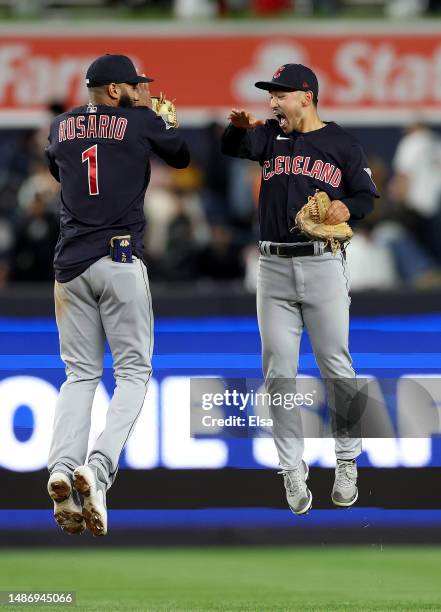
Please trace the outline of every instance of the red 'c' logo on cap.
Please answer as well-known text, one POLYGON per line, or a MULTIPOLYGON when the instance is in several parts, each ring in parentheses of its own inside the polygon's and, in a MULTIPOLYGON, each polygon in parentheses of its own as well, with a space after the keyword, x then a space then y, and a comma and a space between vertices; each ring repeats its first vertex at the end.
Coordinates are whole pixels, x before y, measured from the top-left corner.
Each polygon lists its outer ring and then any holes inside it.
POLYGON ((302 87, 309 87, 309 86, 308 82, 304 81, 303 80, 302 87))
POLYGON ((273 76, 273 79, 276 79, 280 77, 283 70, 285 70, 285 66, 280 66, 277 70, 273 76))

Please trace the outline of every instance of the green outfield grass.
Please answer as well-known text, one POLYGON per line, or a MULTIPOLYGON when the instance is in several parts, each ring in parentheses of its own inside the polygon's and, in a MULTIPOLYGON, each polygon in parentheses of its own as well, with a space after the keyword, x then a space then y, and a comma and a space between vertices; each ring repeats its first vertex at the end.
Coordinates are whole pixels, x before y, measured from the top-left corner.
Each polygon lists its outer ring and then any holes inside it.
MULTIPOLYGON (((441 550, 437 548, 420 548, 377 546, 349 548, 321 547, 312 548, 239 548, 181 549, 67 549, 1 550, 0 555, 0 590, 28 590, 47 591, 76 590, 78 603, 75 607, 33 606, 27 610, 81 610, 106 612, 115 610, 184 611, 263 611, 366 611, 441 610, 441 550)), ((21 610, 25 607, 0 606, 0 610, 21 610)))

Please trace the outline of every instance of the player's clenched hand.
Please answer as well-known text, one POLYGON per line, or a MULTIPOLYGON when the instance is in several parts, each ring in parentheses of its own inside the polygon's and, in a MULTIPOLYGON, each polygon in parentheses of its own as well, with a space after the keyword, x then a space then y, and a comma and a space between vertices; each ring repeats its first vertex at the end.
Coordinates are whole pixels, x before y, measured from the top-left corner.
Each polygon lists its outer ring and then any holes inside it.
POLYGON ((265 125, 265 122, 257 119, 254 115, 244 110, 233 109, 228 117, 228 118, 234 127, 247 129, 251 129, 261 125, 265 125))
POLYGON ((350 212, 346 205, 340 200, 333 200, 329 208, 323 223, 335 225, 348 221, 350 217, 350 212))

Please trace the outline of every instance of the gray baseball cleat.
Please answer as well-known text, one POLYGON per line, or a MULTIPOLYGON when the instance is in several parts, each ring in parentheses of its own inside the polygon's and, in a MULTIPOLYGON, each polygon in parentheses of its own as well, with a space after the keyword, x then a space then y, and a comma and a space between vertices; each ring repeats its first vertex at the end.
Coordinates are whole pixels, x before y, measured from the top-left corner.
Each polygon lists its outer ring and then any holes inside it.
POLYGON ((299 515, 307 513, 311 507, 312 503, 312 495, 306 484, 309 474, 309 470, 307 465, 303 460, 295 470, 283 470, 278 473, 283 475, 288 505, 291 510, 294 514, 299 515))
POLYGON ((69 476, 63 472, 55 472, 50 475, 47 487, 48 493, 54 503, 54 517, 59 526, 70 535, 79 535, 83 533, 86 527, 82 512, 80 499, 77 493, 72 487, 69 476))
POLYGON ((83 465, 75 469, 73 477, 74 487, 83 497, 83 505, 82 514, 85 520, 87 528, 91 531, 94 536, 104 536, 107 532, 106 486, 99 480, 97 473, 97 468, 91 465, 83 465))
POLYGON ((345 460, 337 459, 337 462, 335 472, 335 479, 331 495, 333 503, 337 506, 342 507, 348 507, 354 504, 358 498, 357 477, 357 467, 355 459, 351 460, 345 460))

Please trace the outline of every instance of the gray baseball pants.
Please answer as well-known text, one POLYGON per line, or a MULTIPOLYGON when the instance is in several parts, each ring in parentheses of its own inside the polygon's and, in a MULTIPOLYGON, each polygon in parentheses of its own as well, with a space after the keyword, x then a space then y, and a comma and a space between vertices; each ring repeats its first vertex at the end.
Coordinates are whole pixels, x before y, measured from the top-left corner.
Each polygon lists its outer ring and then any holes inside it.
MULTIPOLYGON (((260 255, 257 289, 257 311, 262 347, 262 364, 267 392, 271 395, 295 392, 295 380, 298 368, 300 340, 304 327, 307 329, 317 363, 323 378, 346 381, 356 394, 356 381, 348 346, 349 326, 349 279, 346 261, 339 251, 335 256, 327 251, 321 255, 290 258, 283 258, 276 255, 260 255)), ((302 423, 299 407, 289 410, 272 407, 273 434, 281 469, 292 469, 298 466, 302 458, 304 447, 302 423)), ((352 435, 335 438, 336 457, 342 459, 353 459, 361 453, 361 439, 352 435)), ((344 394, 328 392, 328 402, 331 409, 339 413, 342 407, 333 405, 337 398, 343 398, 344 394)), ((350 404, 352 390, 347 396, 350 404)), ((344 385, 346 394, 348 385, 344 385)))
POLYGON ((86 462, 93 399, 103 371, 105 341, 106 337, 112 353, 116 387, 108 409, 105 428, 89 453, 88 462, 98 468, 108 487, 112 485, 117 473, 119 456, 131 433, 142 408, 152 370, 151 361, 153 346, 153 317, 151 299, 146 268, 141 260, 134 258, 132 263, 117 263, 104 256, 79 276, 66 283, 55 282, 55 309, 60 341, 60 352, 66 368, 67 379, 61 388, 56 406, 53 435, 49 456, 48 467, 50 472, 59 471, 71 474, 76 467, 86 462))

